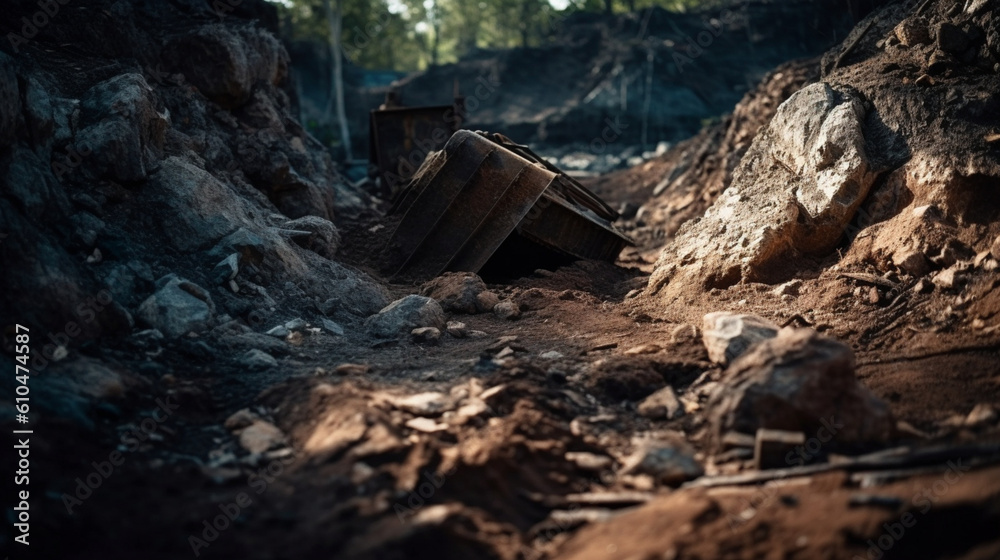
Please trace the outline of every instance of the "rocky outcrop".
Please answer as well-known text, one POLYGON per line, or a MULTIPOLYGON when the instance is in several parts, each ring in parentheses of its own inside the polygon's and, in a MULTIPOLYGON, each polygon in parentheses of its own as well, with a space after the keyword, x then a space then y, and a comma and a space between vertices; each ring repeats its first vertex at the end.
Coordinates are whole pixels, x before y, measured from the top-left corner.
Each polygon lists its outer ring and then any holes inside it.
POLYGON ((700 218, 683 227, 674 242, 665 249, 649 288, 655 292, 677 279, 683 285, 694 283, 706 289, 725 288, 742 280, 757 281, 778 279, 789 270, 784 264, 803 255, 822 254, 834 247, 870 189, 875 177, 865 152, 865 139, 861 128, 866 114, 862 101, 848 89, 837 90, 824 82, 805 87, 782 104, 768 128, 757 137, 734 175, 733 183, 700 218))

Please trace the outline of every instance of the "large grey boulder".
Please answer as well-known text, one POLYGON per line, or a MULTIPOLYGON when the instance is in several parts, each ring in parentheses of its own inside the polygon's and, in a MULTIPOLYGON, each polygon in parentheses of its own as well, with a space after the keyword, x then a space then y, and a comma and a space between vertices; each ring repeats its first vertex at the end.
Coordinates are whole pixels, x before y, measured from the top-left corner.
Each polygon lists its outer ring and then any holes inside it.
POLYGON ((207 331, 212 325, 214 320, 215 306, 209 294, 199 286, 171 273, 157 281, 157 291, 143 302, 138 308, 138 317, 148 325, 159 330, 168 337, 176 338, 191 332, 199 333, 207 331))
POLYGON ((233 189, 204 170, 178 157, 171 157, 164 160, 159 170, 152 178, 151 183, 140 192, 140 203, 158 210, 150 216, 160 226, 164 240, 173 247, 181 251, 192 251, 211 246, 243 226, 250 226, 250 220, 247 215, 247 204, 233 189))
POLYGON ((857 381, 854 370, 855 362, 851 349, 836 340, 824 337, 809 329, 784 328, 774 338, 760 342, 734 361, 725 372, 707 404, 708 413, 718 438, 730 431, 752 434, 761 428, 801 432, 825 442, 835 438, 837 443, 852 444, 886 441, 892 434, 894 424, 888 407, 857 381))
POLYGON ((733 182, 700 219, 693 220, 682 227, 674 241, 664 249, 649 285, 654 293, 669 285, 667 292, 676 295, 682 290, 724 288, 741 281, 773 281, 781 279, 794 269, 794 259, 800 255, 823 254, 836 246, 853 216, 871 188, 875 175, 869 165, 862 128, 866 113, 862 101, 850 91, 835 89, 824 82, 804 87, 782 104, 768 127, 758 135, 734 174, 733 182))
POLYGON ((366 329, 371 336, 378 338, 394 338, 404 335, 409 335, 413 329, 425 327, 433 327, 443 329, 446 323, 444 312, 439 303, 431 298, 415 295, 411 295, 395 301, 364 321, 366 329))

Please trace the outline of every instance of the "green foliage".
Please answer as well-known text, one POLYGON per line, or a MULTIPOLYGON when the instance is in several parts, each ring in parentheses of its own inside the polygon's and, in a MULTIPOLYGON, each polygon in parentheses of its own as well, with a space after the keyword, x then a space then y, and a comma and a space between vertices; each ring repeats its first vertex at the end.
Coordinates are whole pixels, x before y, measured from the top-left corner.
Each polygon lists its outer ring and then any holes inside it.
MULTIPOLYGON (((343 0, 343 42, 345 55, 354 63, 366 68, 411 71, 425 68, 429 65, 453 62, 476 48, 509 48, 523 46, 536 46, 548 40, 559 20, 576 11, 623 13, 656 6, 675 11, 684 11, 718 4, 722 0, 564 0, 554 3, 563 8, 557 10, 549 0, 343 0)), ((279 5, 288 36, 293 39, 327 42, 329 32, 322 0, 282 0, 279 5)))

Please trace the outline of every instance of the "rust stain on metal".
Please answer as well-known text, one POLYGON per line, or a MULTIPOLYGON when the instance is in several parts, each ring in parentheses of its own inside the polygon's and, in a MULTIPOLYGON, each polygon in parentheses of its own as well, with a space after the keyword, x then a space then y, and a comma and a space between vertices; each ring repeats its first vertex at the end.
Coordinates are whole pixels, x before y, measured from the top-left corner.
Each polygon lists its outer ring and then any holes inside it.
POLYGON ((391 212, 402 216, 383 254, 383 268, 389 276, 412 279, 431 278, 445 271, 479 271, 506 241, 513 238, 564 257, 613 261, 624 247, 633 243, 611 224, 619 215, 594 194, 528 149, 498 134, 490 135, 461 130, 453 134, 441 151, 430 154, 409 183, 397 196, 391 212))

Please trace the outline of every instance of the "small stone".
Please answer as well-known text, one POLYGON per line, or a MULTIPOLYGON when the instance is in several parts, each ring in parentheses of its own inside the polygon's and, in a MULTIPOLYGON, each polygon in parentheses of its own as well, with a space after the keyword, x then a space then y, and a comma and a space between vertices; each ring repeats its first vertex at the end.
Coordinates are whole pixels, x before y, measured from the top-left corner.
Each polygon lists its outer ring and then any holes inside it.
POLYGON ((215 266, 212 273, 212 277, 216 284, 224 284, 235 278, 239 271, 239 255, 236 253, 232 253, 215 266))
POLYGON ((602 471, 610 468, 614 462, 612 458, 605 455, 600 455, 587 452, 565 452, 565 459, 569 462, 573 463, 582 470, 589 471, 602 471))
POLYGON ((928 22, 924 19, 920 17, 912 17, 905 19, 896 26, 895 30, 895 34, 901 45, 908 47, 930 43, 931 39, 928 27, 928 22))
POLYGON ((934 288, 934 284, 930 281, 922 277, 914 286, 913 291, 918 294, 924 294, 932 292, 934 288))
POLYGON ((1000 261, 1000 235, 994 241, 990 249, 990 253, 995 260, 1000 261))
POLYGON ((259 370, 266 369, 277 366, 278 362, 274 357, 258 349, 251 349, 241 356, 238 361, 242 365, 252 370, 259 370))
POLYGON ((901 271, 914 277, 921 277, 928 273, 930 269, 926 256, 921 251, 911 251, 900 256, 894 263, 901 271))
POLYGON ((794 452, 795 448, 805 443, 804 433, 771 429, 758 429, 756 434, 754 452, 755 467, 760 470, 787 467, 797 464, 786 461, 788 454, 794 452))
POLYGON ((941 219, 942 214, 939 208, 934 205, 925 205, 916 207, 912 211, 912 215, 920 219, 928 221, 936 221, 941 219))
POLYGON ((307 322, 303 319, 299 318, 295 318, 285 323, 284 327, 290 331, 299 331, 303 330, 308 326, 307 322))
POLYGON ((800 290, 803 283, 801 279, 795 279, 778 286, 773 291, 774 295, 782 296, 786 295, 795 296, 799 295, 800 290))
POLYGON ((334 371, 337 375, 346 376, 358 376, 367 374, 370 368, 367 364, 345 363, 337 366, 334 371))
POLYGON ((345 333, 344 328, 339 324, 334 321, 324 318, 321 321, 322 326, 325 331, 336 336, 343 336, 345 333))
POLYGON ((446 326, 446 332, 451 336, 455 338, 465 338, 468 334, 468 330, 466 324, 461 322, 455 321, 449 321, 446 326))
POLYGON ((438 423, 432 419, 424 417, 417 417, 406 421, 405 426, 418 431, 426 433, 434 433, 448 430, 446 429, 449 427, 445 424, 438 423))
POLYGON ((928 60, 926 70, 927 74, 933 76, 942 74, 952 66, 954 65, 955 61, 950 55, 940 51, 935 51, 928 60))
POLYGON ((647 343, 630 348, 623 353, 627 355, 637 355, 654 354, 663 350, 663 348, 656 344, 647 343))
POLYGON ((278 325, 267 331, 266 334, 274 337, 283 339, 289 335, 290 331, 286 327, 282 325, 278 325))
POLYGON ((704 469, 690 454, 671 446, 664 446, 653 444, 640 449, 629 458, 622 470, 623 474, 642 474, 649 475, 662 484, 671 485, 677 485, 691 479, 697 478, 704 474, 704 469))
POLYGON ((867 295, 867 302, 873 305, 878 304, 881 300, 881 294, 875 286, 871 286, 868 290, 867 295))
POLYGON ((638 406, 638 411, 641 416, 652 419, 665 419, 669 420, 684 414, 684 410, 672 387, 668 385, 645 398, 638 406))
POLYGON ((271 423, 262 420, 258 420, 242 430, 239 436, 239 442, 241 446, 251 453, 260 454, 285 444, 285 435, 281 430, 271 423))
POLYGON ((976 405, 965 419, 964 424, 970 427, 975 427, 995 423, 998 418, 998 414, 996 410, 986 403, 981 403, 976 405))
POLYGON ((249 426, 258 419, 257 415, 253 414, 249 409, 245 408, 234 413, 227 418, 224 423, 224 427, 232 432, 249 426))
POLYGON ((500 350, 494 357, 501 360, 510 357, 514 356, 515 352, 509 345, 500 350))
POLYGON ((505 300, 496 304, 493 309, 494 314, 501 319, 513 320, 520 317, 521 313, 518 305, 511 300, 505 300))
POLYGON ((934 79, 930 75, 926 74, 921 74, 915 81, 914 83, 919 86, 926 87, 934 85, 935 83, 934 79))
POLYGON ((412 414, 422 416, 439 414, 449 407, 449 400, 445 394, 437 392, 425 392, 406 396, 394 398, 390 401, 396 408, 412 414))
POLYGON ((496 303, 489 295, 482 295, 489 293, 483 280, 476 274, 469 272, 447 272, 423 285, 421 289, 421 294, 432 298, 439 302, 443 309, 450 312, 472 314, 491 310, 496 303))
POLYGON ((416 328, 411 331, 411 337, 414 342, 423 343, 437 343, 441 337, 441 330, 435 327, 423 327, 419 328, 416 328))
POLYGON ((542 359, 552 360, 559 359, 565 357, 560 352, 552 350, 554 351, 548 351, 543 353, 538 356, 542 359))
POLYGON ((989 251, 983 251, 978 253, 975 257, 973 262, 973 266, 977 268, 983 267, 983 265, 987 260, 991 259, 991 255, 989 251))
POLYGON ((932 277, 933 284, 939 288, 949 290, 955 288, 961 281, 961 277, 958 270, 954 267, 951 267, 940 271, 932 277))
POLYGON ((483 291, 477 297, 477 304, 480 309, 487 310, 492 310, 500 300, 498 296, 493 291, 483 291))
POLYGON ((741 315, 725 312, 716 312, 705 315, 703 333, 702 337, 710 358, 714 363, 727 364, 759 342, 776 336, 779 327, 771 322, 758 316, 745 314, 741 315))

